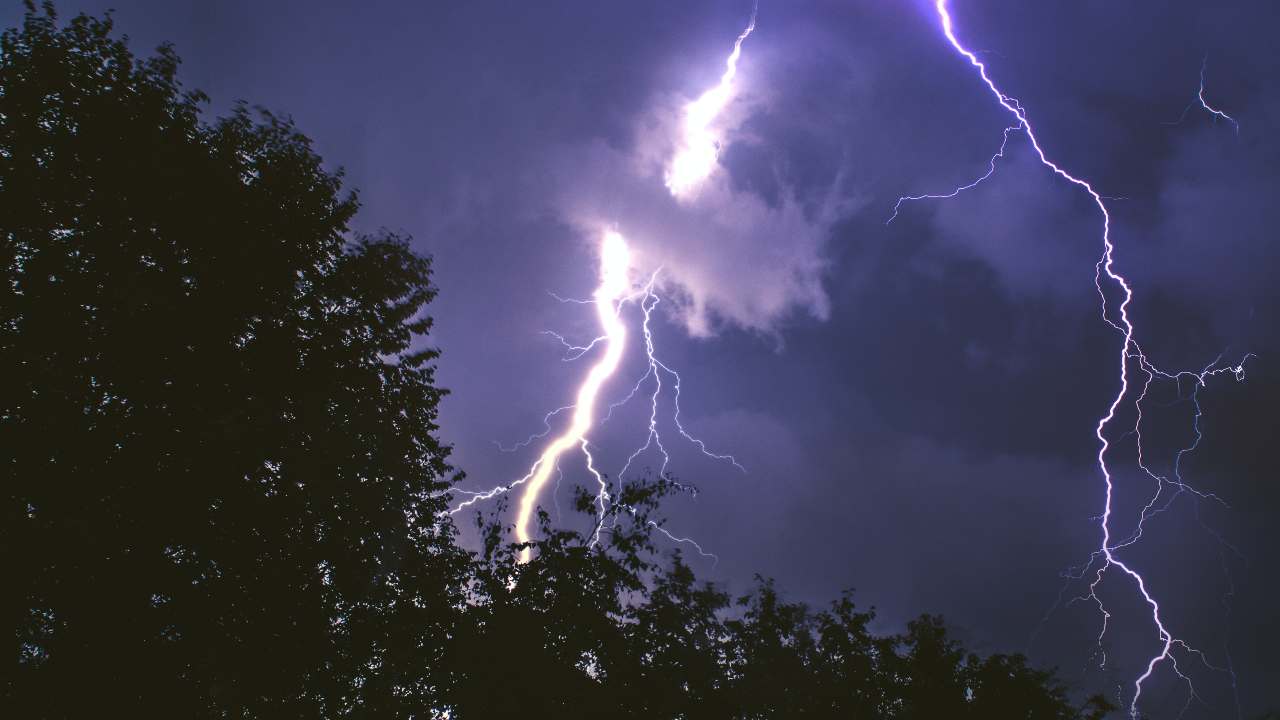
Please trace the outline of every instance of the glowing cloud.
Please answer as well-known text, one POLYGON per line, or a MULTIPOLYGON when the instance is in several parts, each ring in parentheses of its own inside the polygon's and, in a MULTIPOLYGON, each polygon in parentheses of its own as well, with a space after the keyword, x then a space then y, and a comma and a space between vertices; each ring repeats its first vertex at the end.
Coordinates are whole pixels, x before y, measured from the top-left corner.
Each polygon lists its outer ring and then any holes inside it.
POLYGON ((665 182, 672 195, 682 200, 691 199, 715 169, 721 137, 712 124, 732 99, 734 94, 733 82, 736 75, 742 44, 755 28, 756 10, 754 8, 748 25, 735 41, 733 49, 726 62, 726 69, 717 85, 686 106, 682 128, 683 137, 666 173, 665 182))

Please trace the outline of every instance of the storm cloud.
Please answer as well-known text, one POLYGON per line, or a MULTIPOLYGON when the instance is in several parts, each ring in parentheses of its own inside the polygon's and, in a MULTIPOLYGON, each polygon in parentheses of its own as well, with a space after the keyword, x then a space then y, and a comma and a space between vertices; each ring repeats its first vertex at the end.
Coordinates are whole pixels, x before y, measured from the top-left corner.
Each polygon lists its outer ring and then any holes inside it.
MULTIPOLYGON (((984 173, 1010 119, 940 35, 929 2, 762 1, 758 28, 743 47, 738 97, 727 110, 717 169, 695 203, 676 202, 662 182, 681 106, 713 84, 752 7, 749 0, 672 3, 401 3, 344 4, 87 0, 60 3, 65 12, 111 7, 137 49, 175 41, 187 84, 210 92, 214 113, 242 98, 290 113, 330 164, 344 166, 364 205, 355 227, 404 229, 434 258, 441 295, 434 304, 441 382, 454 392, 442 405, 442 430, 475 487, 519 478, 530 457, 493 448, 539 430, 544 412, 564 405, 581 373, 540 330, 590 338, 593 317, 546 294, 587 297, 596 281, 595 245, 606 226, 626 235, 647 271, 661 266, 668 315, 653 328, 665 359, 684 374, 684 423, 718 449, 737 454, 747 474, 676 448, 671 469, 703 492, 670 502, 671 529, 695 536, 722 559, 698 570, 738 590, 758 571, 802 599, 821 601, 852 585, 889 626, 920 612, 941 612, 992 650, 1030 650, 1036 663, 1059 666, 1076 689, 1109 691, 1135 668, 1154 634, 1135 620, 1107 672, 1089 661, 1100 618, 1080 604, 1047 613, 1064 585, 1059 573, 1096 549, 1102 492, 1094 427, 1118 388, 1119 337, 1101 320, 1093 268, 1102 250, 1098 208, 1038 164, 1018 132, 989 182, 949 200, 912 202, 886 227, 899 196, 945 191, 984 173)), ((1280 19, 1273 3, 1004 3, 952 0, 958 31, 989 63, 996 81, 1024 104, 1050 157, 1098 186, 1113 213, 1117 266, 1134 284, 1139 341, 1157 363, 1176 370, 1254 352, 1244 383, 1218 377, 1201 392, 1203 441, 1183 459, 1186 478, 1226 499, 1229 507, 1181 499, 1152 527, 1151 544, 1131 555, 1167 603, 1172 624, 1220 661, 1230 649, 1245 715, 1274 705, 1276 578, 1274 408, 1280 400, 1276 226, 1280 132, 1280 62, 1271 33, 1280 19), (1173 125, 1195 94, 1206 54, 1208 96, 1240 120, 1240 132, 1194 108, 1173 125), (1206 525, 1241 553, 1220 546, 1206 525)), ((1192 405, 1169 390, 1150 429, 1152 462, 1166 468, 1189 437, 1192 405)), ((1115 454, 1122 501, 1130 511, 1152 485, 1134 469, 1132 437, 1116 429, 1115 454)), ((1210 672, 1190 718, 1232 715, 1231 686, 1210 672)), ((1177 716, 1184 688, 1164 677, 1152 690, 1152 717, 1177 716)), ((625 365, 609 397, 619 398, 642 369, 625 365)), ((627 443, 644 433, 620 420, 609 432, 627 443)), ((630 448, 600 441, 608 468, 630 448)))

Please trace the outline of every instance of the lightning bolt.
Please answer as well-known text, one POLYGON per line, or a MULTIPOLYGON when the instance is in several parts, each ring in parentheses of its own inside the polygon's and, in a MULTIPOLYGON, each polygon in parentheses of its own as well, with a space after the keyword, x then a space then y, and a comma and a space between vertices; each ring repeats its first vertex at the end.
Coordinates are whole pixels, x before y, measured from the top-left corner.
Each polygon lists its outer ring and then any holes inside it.
MULTIPOLYGON (((658 477, 664 477, 671 458, 659 430, 659 403, 663 388, 663 377, 668 378, 674 393, 671 420, 680 436, 695 446, 705 457, 727 462, 745 473, 743 466, 731 455, 715 453, 703 441, 689 433, 680 420, 681 375, 658 357, 651 322, 660 298, 656 291, 660 269, 654 272, 640 289, 634 289, 629 279, 630 267, 629 251, 621 234, 606 232, 601 248, 601 282, 590 301, 556 298, 560 301, 595 305, 602 334, 586 346, 574 346, 557 333, 544 331, 560 340, 570 353, 564 360, 576 360, 599 345, 604 347, 604 355, 591 367, 578 391, 576 403, 551 410, 543 418, 543 430, 507 447, 495 442, 503 452, 514 452, 552 434, 552 419, 572 409, 573 413, 569 427, 550 441, 525 475, 515 481, 483 491, 454 489, 468 498, 453 509, 451 514, 523 487, 514 529, 519 543, 528 543, 535 504, 553 472, 560 473, 560 459, 571 450, 580 449, 586 461, 586 468, 596 482, 597 523, 591 545, 598 544, 602 533, 613 531, 619 516, 614 512, 612 525, 606 526, 611 504, 637 518, 637 510, 613 499, 603 473, 598 469, 587 434, 595 424, 594 413, 602 388, 619 366, 626 345, 626 331, 621 319, 622 308, 629 303, 638 303, 643 319, 641 324, 647 368, 625 397, 609 405, 601 424, 608 421, 615 410, 632 400, 651 379, 653 383, 645 442, 631 453, 617 476, 617 494, 621 497, 622 481, 633 463, 647 451, 655 447, 662 459, 658 477)), ((705 550, 695 539, 675 535, 657 522, 646 518, 645 523, 674 543, 691 545, 700 556, 718 562, 718 556, 705 550)), ((531 548, 523 548, 520 558, 523 563, 531 559, 531 548)), ((671 482, 676 488, 696 494, 695 489, 671 482)))
MULTIPOLYGON (((1160 650, 1146 662, 1145 671, 1133 681, 1129 713, 1136 719, 1144 686, 1163 662, 1189 687, 1188 705, 1199 697, 1191 680, 1178 665, 1177 650, 1194 657, 1211 669, 1230 672, 1230 657, 1226 669, 1213 665, 1203 653, 1171 634, 1145 578, 1117 555, 1140 540, 1147 521, 1165 511, 1181 495, 1222 502, 1216 495, 1198 490, 1182 479, 1181 460, 1198 446, 1201 438, 1199 393, 1209 379, 1227 373, 1242 381, 1247 354, 1237 365, 1218 367, 1219 359, 1199 372, 1168 373, 1151 363, 1138 344, 1128 310, 1134 296, 1130 282, 1115 269, 1110 214, 1104 197, 1090 182, 1072 174, 1048 158, 1020 102, 1001 91, 988 74, 985 64, 958 40, 946 0, 935 0, 935 9, 944 35, 954 50, 968 61, 999 105, 1013 116, 1015 123, 1004 129, 1001 143, 982 176, 946 192, 899 197, 887 224, 896 218, 905 202, 953 198, 992 177, 1013 133, 1023 132, 1043 166, 1086 193, 1096 206, 1102 218, 1102 255, 1095 267, 1095 284, 1102 306, 1102 319, 1123 337, 1119 359, 1120 388, 1093 429, 1100 446, 1095 460, 1104 481, 1105 499, 1100 521, 1101 543, 1085 565, 1070 576, 1081 580, 1097 565, 1085 599, 1095 603, 1103 619, 1097 645, 1105 663, 1102 646, 1111 616, 1097 592, 1111 569, 1129 578, 1150 612, 1160 650), (1136 529, 1124 540, 1113 539, 1112 523, 1115 482, 1107 458, 1111 445, 1107 432, 1130 390, 1131 376, 1145 376, 1134 404, 1138 415, 1132 432, 1138 440, 1138 467, 1155 482, 1155 491, 1140 513, 1136 529), (1142 454, 1142 403, 1155 380, 1192 383, 1195 440, 1177 452, 1171 477, 1150 470, 1142 454), (1114 310, 1108 306, 1104 283, 1118 287, 1123 298, 1114 310)), ((642 331, 648 368, 623 399, 610 405, 602 423, 650 384, 648 428, 644 443, 629 455, 616 477, 619 489, 633 462, 652 449, 662 456, 659 476, 664 475, 671 458, 659 432, 659 402, 666 379, 673 392, 673 422, 679 435, 708 457, 743 467, 731 456, 711 452, 704 443, 687 432, 680 419, 681 376, 657 357, 650 322, 660 299, 655 291, 657 271, 639 291, 631 292, 629 252, 621 234, 605 233, 601 253, 601 283, 591 300, 558 300, 595 305, 603 333, 584 345, 576 345, 549 331, 566 348, 565 360, 577 360, 602 345, 605 352, 590 369, 578 391, 575 404, 553 410, 544 417, 544 430, 509 449, 515 450, 551 434, 551 418, 572 409, 571 425, 550 441, 524 477, 487 491, 457 491, 469 496, 453 512, 524 486, 514 530, 520 543, 529 543, 531 522, 536 500, 566 453, 579 448, 585 457, 587 470, 597 482, 598 523, 593 543, 613 528, 605 526, 606 512, 612 500, 604 475, 598 470, 587 435, 595 423, 594 411, 602 388, 619 366, 627 338, 621 315, 623 304, 637 300, 643 316, 642 331)), ((755 9, 747 26, 736 39, 718 84, 685 107, 681 138, 663 180, 676 200, 691 201, 716 167, 721 135, 714 124, 734 96, 734 83, 743 43, 755 29, 755 9)), ((1204 110, 1239 127, 1236 120, 1205 100, 1205 67, 1202 63, 1198 101, 1204 110)), ((715 558, 691 538, 676 536, 651 519, 648 524, 676 543, 689 543, 703 556, 715 558)), ((524 548, 520 561, 529 561, 531 549, 524 548)), ((619 504, 619 508, 636 516, 636 511, 619 504)))
MULTIPOLYGON (((1101 543, 1086 565, 1069 575, 1079 580, 1097 565, 1085 599, 1095 602, 1103 621, 1097 644, 1104 666, 1107 658, 1102 648, 1111 614, 1097 593, 1107 573, 1113 569, 1129 579, 1148 608, 1160 650, 1149 658, 1142 673, 1133 681, 1128 715, 1137 719, 1144 686, 1163 662, 1189 687, 1187 704, 1200 699, 1189 676, 1179 666, 1176 650, 1195 657, 1212 670, 1231 672, 1229 654, 1226 669, 1210 663, 1204 653, 1175 636, 1168 628, 1159 603, 1143 575, 1117 554, 1140 540, 1147 520, 1163 512, 1179 496, 1188 492, 1197 498, 1223 502, 1217 496, 1196 489, 1182 479, 1181 462, 1186 454, 1195 450, 1201 440, 1199 392, 1214 375, 1229 374, 1242 381, 1247 354, 1237 365, 1218 367, 1219 359, 1199 372, 1166 372, 1156 367, 1146 356, 1135 338, 1135 329, 1128 312, 1134 294, 1131 284, 1115 267, 1110 214, 1104 197, 1088 180, 1075 176, 1048 158, 1023 107, 1017 99, 1004 93, 989 76, 986 65, 957 39, 947 0, 935 0, 935 10, 942 31, 952 48, 970 64, 997 103, 1013 117, 1015 123, 1004 130, 1002 144, 990 160, 986 173, 945 193, 899 197, 888 223, 895 219, 904 203, 918 200, 951 198, 982 183, 994 174, 998 160, 1003 157, 1011 132, 1022 131, 1042 165, 1089 196, 1101 215, 1102 255, 1095 267, 1095 286, 1102 304, 1102 319, 1120 334, 1123 340, 1119 357, 1119 390, 1093 429, 1100 446, 1095 459, 1105 487, 1103 511, 1100 518, 1101 543), (1107 432, 1130 390, 1131 377, 1140 374, 1145 377, 1134 403, 1138 416, 1132 433, 1137 437, 1139 466, 1155 483, 1155 492, 1141 512, 1135 531, 1118 543, 1111 535, 1115 481, 1107 458, 1111 445, 1107 432), (1150 471, 1142 454, 1142 403, 1152 382, 1158 379, 1176 382, 1180 393, 1184 381, 1191 380, 1195 438, 1191 444, 1178 450, 1171 478, 1150 471), (1114 313, 1108 306, 1103 282, 1119 288, 1122 298, 1114 313), (1165 498, 1167 488, 1175 489, 1165 498)), ((1236 120, 1205 101, 1204 64, 1202 64, 1198 103, 1213 116, 1229 120, 1238 131, 1236 120)))
MULTIPOLYGON (((630 454, 616 478, 619 498, 624 477, 635 460, 654 447, 663 459, 657 476, 664 478, 671 458, 659 432, 658 409, 665 376, 673 387, 672 421, 679 435, 711 459, 727 462, 745 473, 743 466, 731 455, 712 452, 703 441, 689 433, 680 419, 681 376, 657 356, 651 324, 653 312, 660 301, 656 289, 660 267, 637 292, 630 281, 631 255, 623 236, 615 231, 605 232, 601 248, 601 282, 590 300, 566 298, 550 293, 559 302, 595 305, 601 333, 584 345, 575 345, 558 332, 542 331, 563 345, 565 361, 576 361, 602 345, 604 350, 579 387, 575 403, 552 410, 543 417, 543 430, 508 447, 494 441, 502 452, 514 452, 552 434, 551 420, 563 412, 573 410, 569 427, 551 439, 525 475, 511 483, 482 491, 454 489, 468 498, 452 509, 451 514, 523 487, 514 528, 518 542, 527 545, 537 500, 553 472, 560 473, 560 458, 577 447, 584 454, 587 469, 597 483, 597 523, 591 546, 598 544, 601 534, 614 529, 620 515, 613 513, 613 525, 605 527, 613 499, 603 473, 598 468, 586 433, 595 425, 595 407, 604 384, 616 372, 624 353, 627 332, 621 318, 622 307, 637 300, 643 317, 641 326, 648 368, 623 399, 610 405, 600 425, 611 419, 614 410, 632 400, 649 380, 653 383, 646 441, 630 454)), ((734 96, 733 84, 743 43, 755 28, 757 5, 745 30, 736 39, 719 83, 685 107, 683 135, 664 179, 669 190, 679 200, 689 200, 715 169, 720 138, 712 124, 734 96)), ((656 521, 646 520, 648 525, 675 543, 690 544, 701 556, 719 561, 692 538, 674 535, 656 521)), ((612 505, 638 518, 636 510, 619 502, 612 505)), ((521 550, 521 563, 531 559, 531 547, 521 550)), ((674 482, 676 489, 696 492, 674 482)))
MULTIPOLYGON (((652 448, 661 455, 658 477, 665 477, 671 456, 663 442, 658 421, 660 397, 662 393, 664 375, 670 380, 674 391, 672 402, 672 421, 679 435, 698 449, 700 453, 711 459, 727 462, 745 474, 745 468, 731 455, 712 452, 702 440, 691 435, 680 421, 681 376, 658 357, 651 325, 653 313, 661 299, 654 290, 660 270, 655 271, 643 288, 640 304, 643 319, 641 325, 648 368, 623 399, 610 405, 605 421, 612 416, 613 411, 632 400, 647 382, 652 381, 653 390, 649 397, 649 412, 645 442, 630 454, 616 476, 619 488, 631 466, 637 459, 652 448)), ((700 544, 688 537, 677 537, 651 520, 651 526, 674 542, 692 545, 700 556, 718 561, 718 556, 704 550, 700 544)), ((696 488, 681 485, 672 481, 675 487, 696 497, 696 488)), ((603 517, 597 526, 595 541, 604 529, 603 517)))
POLYGON ((892 215, 886 220, 885 225, 891 224, 899 215, 902 205, 907 202, 929 199, 936 200, 954 198, 963 192, 974 188, 992 176, 996 169, 997 160, 1002 159, 1007 148, 1010 133, 1021 129, 1021 125, 1007 126, 1003 132, 1003 139, 998 150, 991 158, 986 172, 972 181, 964 185, 958 186, 945 193, 939 194, 928 194, 901 196, 895 204, 892 215))
MULTIPOLYGON (((515 527, 517 541, 523 544, 531 541, 530 528, 537 498, 553 472, 557 469, 561 456, 575 447, 581 449, 586 458, 588 471, 597 479, 600 490, 598 499, 602 512, 609 499, 607 485, 595 465, 586 434, 593 424, 595 405, 603 385, 615 372, 621 361, 626 342, 627 331, 620 318, 621 306, 632 287, 629 279, 630 265, 630 252, 624 238, 616 231, 608 231, 603 236, 600 255, 600 283, 592 296, 604 340, 604 353, 589 370, 578 391, 569 427, 549 443, 525 475, 511 484, 476 493, 453 510, 453 514, 482 500, 490 499, 523 485, 524 491, 519 501, 515 527)), ((521 552, 521 562, 527 562, 531 556, 531 548, 525 547, 521 552)), ((548 428, 550 418, 565 408, 547 414, 548 428)))
POLYGON ((704 442, 688 433, 680 420, 681 376, 658 357, 651 327, 652 314, 661 300, 654 290, 658 275, 656 271, 644 288, 644 295, 640 303, 643 319, 641 327, 648 366, 646 371, 623 400, 610 406, 610 411, 631 399, 645 382, 653 378, 653 391, 650 397, 650 412, 648 420, 648 433, 644 444, 635 450, 627 459, 617 476, 620 483, 633 462, 650 448, 656 448, 663 459, 658 475, 664 476, 671 457, 662 441, 658 423, 659 398, 663 388, 662 379, 664 375, 671 381, 674 390, 672 419, 679 435, 698 448, 701 453, 710 458, 727 462, 744 473, 745 469, 732 455, 715 453, 709 450, 704 442))
POLYGON ((568 410, 574 409, 573 405, 557 408, 545 414, 543 418, 543 430, 539 432, 529 435, 525 440, 517 442, 507 446, 496 440, 493 441, 500 451, 507 453, 512 453, 531 444, 535 440, 546 437, 551 431, 551 419, 568 410))
POLYGON ((1191 109, 1198 105, 1212 116, 1215 120, 1220 119, 1230 122, 1237 136, 1239 135, 1239 124, 1235 118, 1209 104, 1205 97, 1206 79, 1208 55, 1203 58, 1199 76, 1199 86, 1196 99, 1190 102, 1184 109, 1178 120, 1165 124, 1174 125, 1181 124, 1186 118, 1191 109))
POLYGON ((736 40, 731 53, 726 60, 726 68, 718 84, 705 92, 697 99, 685 106, 681 141, 666 173, 665 182, 672 195, 681 200, 692 199, 701 185, 716 168, 721 137, 712 124, 734 97, 734 81, 743 43, 755 29, 758 4, 753 9, 749 23, 736 40))

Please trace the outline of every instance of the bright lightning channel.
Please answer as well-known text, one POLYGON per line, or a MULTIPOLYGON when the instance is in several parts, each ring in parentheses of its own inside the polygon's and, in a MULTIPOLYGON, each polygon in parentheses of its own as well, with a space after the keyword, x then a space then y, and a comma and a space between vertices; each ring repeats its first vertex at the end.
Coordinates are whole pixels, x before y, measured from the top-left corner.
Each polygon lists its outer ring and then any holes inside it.
MULTIPOLYGON (((552 474, 560 472, 561 457, 576 447, 583 452, 587 469, 597 483, 597 523, 591 545, 598 543, 601 533, 613 530, 604 524, 611 503, 635 516, 635 509, 613 502, 604 474, 597 468, 587 433, 596 425, 595 410, 602 387, 616 371, 626 347, 626 329, 620 316, 624 305, 638 301, 643 316, 642 330, 647 369, 622 400, 610 404, 600 424, 609 420, 614 410, 632 400, 650 378, 654 383, 645 443, 631 453, 616 479, 620 494, 622 481, 634 461, 653 447, 663 457, 658 477, 664 477, 670 458, 659 431, 658 410, 665 375, 674 387, 672 420, 678 434, 710 459, 724 461, 745 472, 734 456, 712 452, 705 442, 689 433, 680 420, 681 376, 657 355, 651 323, 660 296, 655 293, 659 270, 654 272, 642 287, 636 290, 631 281, 630 253, 622 236, 614 231, 605 232, 601 248, 601 281, 590 302, 556 297, 561 301, 595 305, 602 334, 586 346, 575 346, 553 333, 572 353, 565 360, 576 360, 597 346, 604 346, 604 354, 590 369, 578 391, 575 404, 554 409, 543 416, 543 430, 511 446, 498 446, 503 452, 513 452, 551 434, 551 420, 564 412, 574 411, 568 428, 550 440, 524 477, 486 491, 454 490, 469 497, 451 511, 452 515, 474 505, 523 487, 515 524, 516 539, 526 545, 531 539, 531 526, 536 503, 552 474)), ((705 550, 695 539, 675 535, 656 521, 646 520, 651 527, 671 541, 692 546, 700 556, 719 562, 716 555, 705 550)), ((520 562, 531 560, 531 547, 522 548, 520 562)))
MULTIPOLYGON (((631 265, 629 249, 623 237, 615 231, 607 231, 602 238, 600 257, 600 283, 592 296, 604 340, 604 353, 589 370, 578 391, 569 428, 551 440, 525 476, 510 484, 482 493, 477 493, 452 511, 457 512, 479 501, 488 499, 512 490, 515 486, 524 486, 518 507, 515 528, 517 540, 523 544, 531 541, 530 529, 538 496, 557 467, 562 455, 575 447, 580 448, 586 457, 588 469, 596 479, 601 490, 598 498, 602 511, 608 501, 607 484, 595 466, 585 434, 593 426, 595 406, 602 386, 613 375, 620 363, 626 343, 627 331, 620 317, 621 306, 632 287, 629 277, 631 265)), ((531 547, 525 547, 521 552, 521 562, 527 562, 531 556, 531 547)))
POLYGON ((732 51, 726 61, 726 68, 718 84, 705 92, 697 99, 685 106, 682 128, 683 136, 665 176, 666 186, 679 201, 692 199, 702 184, 715 169, 721 138, 713 123, 733 98, 735 77, 743 43, 754 30, 758 7, 753 10, 748 26, 737 38, 732 51))
MULTIPOLYGON (((1086 180, 1073 175, 1047 157, 1020 102, 1001 91, 988 74, 986 65, 957 39, 947 0, 935 0, 935 9, 943 33, 953 49, 969 62, 1000 106, 1012 115, 1016 123, 1004 130, 1002 143, 989 162, 987 172, 973 181, 945 193, 899 197, 888 223, 897 217, 904 202, 951 198, 980 184, 995 172, 997 160, 1004 156, 1010 133, 1021 129, 1041 163, 1058 176, 1086 192, 1101 213, 1103 253, 1096 266, 1095 285, 1102 304, 1102 319, 1124 337, 1119 359, 1120 388, 1093 431, 1100 445, 1095 459, 1105 484, 1105 503, 1100 519, 1101 543, 1085 566, 1069 576, 1080 579, 1101 560, 1085 598, 1095 603, 1104 621, 1097 641, 1104 665, 1106 660, 1102 647, 1111 615, 1097 593, 1107 571, 1114 568, 1130 578, 1149 610, 1159 643, 1159 652, 1148 659, 1143 673, 1133 681, 1128 715, 1137 719, 1144 685, 1165 661, 1190 690, 1187 704, 1200 699, 1190 678, 1179 667, 1175 649, 1196 657, 1208 668, 1232 674, 1229 660, 1226 669, 1211 664, 1203 653, 1172 634, 1162 617, 1160 604, 1148 588, 1146 579, 1116 554, 1137 542, 1142 536, 1145 521, 1167 509, 1174 499, 1184 493, 1221 502, 1215 495, 1197 490, 1183 480, 1180 467, 1183 456, 1197 447, 1201 439, 1199 393, 1208 378, 1229 372, 1238 382, 1244 378, 1244 364, 1251 356, 1246 354, 1237 365, 1220 367, 1217 361, 1199 372, 1164 372, 1150 362, 1135 339, 1135 329, 1127 311, 1134 295, 1130 283, 1114 267, 1114 247, 1111 237, 1111 216, 1103 196, 1086 180), (1137 418, 1133 431, 1138 440, 1138 466, 1157 483, 1155 493, 1141 512, 1137 527, 1128 537, 1116 543, 1112 536, 1114 480, 1106 457, 1111 446, 1106 433, 1130 389, 1130 376, 1139 372, 1146 377, 1135 403, 1137 418), (1149 470, 1142 456, 1141 403, 1155 378, 1181 383, 1189 378, 1193 388, 1191 399, 1195 406, 1195 441, 1177 452, 1172 479, 1149 470), (1103 286, 1104 278, 1122 291, 1117 316, 1109 311, 1103 286), (1177 489, 1160 503, 1167 487, 1177 489)), ((1198 103, 1216 118, 1228 119, 1238 132, 1237 120, 1210 105, 1205 98, 1204 67, 1202 63, 1198 103)))

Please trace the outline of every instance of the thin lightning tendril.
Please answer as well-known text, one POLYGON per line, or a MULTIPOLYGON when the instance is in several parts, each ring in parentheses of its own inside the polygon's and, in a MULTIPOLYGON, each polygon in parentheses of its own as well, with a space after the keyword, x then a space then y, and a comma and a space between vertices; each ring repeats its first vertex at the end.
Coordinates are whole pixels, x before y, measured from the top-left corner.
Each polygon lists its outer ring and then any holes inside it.
MULTIPOLYGON (((703 455, 714 460, 726 461, 745 473, 744 468, 733 456, 711 452, 702 440, 690 435, 679 422, 680 406, 680 375, 657 356, 651 323, 653 312, 661 300, 655 290, 661 267, 651 275, 640 293, 639 305, 643 318, 641 326, 647 363, 646 370, 623 399, 610 405, 605 421, 612 415, 613 410, 625 404, 635 396, 649 379, 653 379, 653 391, 649 397, 649 412, 645 441, 629 455, 616 477, 619 495, 625 477, 633 462, 653 447, 662 456, 657 476, 671 482, 678 490, 687 490, 696 498, 696 489, 684 486, 665 477, 670 461, 670 455, 662 439, 659 424, 659 403, 663 387, 662 378, 664 373, 672 379, 674 391, 672 420, 681 436, 694 445, 703 455)), ((690 538, 676 536, 650 519, 649 525, 674 542, 691 544, 700 556, 718 561, 719 557, 704 550, 700 544, 690 538)), ((594 542, 598 542, 600 533, 606 531, 603 514, 596 529, 594 542)), ((635 510, 621 505, 635 516, 635 510)))
POLYGON ((680 402, 681 376, 657 356, 651 325, 652 313, 661 300, 653 290, 659 273, 655 272, 645 287, 640 306, 643 315, 642 330, 647 361, 647 369, 628 395, 619 403, 614 404, 611 409, 631 399, 648 378, 653 378, 653 391, 650 397, 650 412, 648 420, 648 433, 644 444, 635 450, 627 459, 616 477, 620 483, 634 461, 652 447, 661 454, 662 460, 658 475, 664 476, 670 461, 670 456, 662 441, 658 425, 658 414, 659 400, 663 387, 662 378, 664 373, 671 379, 674 393, 672 419, 679 435, 698 448, 702 454, 712 459, 727 462, 744 473, 745 469, 732 455, 714 453, 708 449, 704 442, 688 433, 680 421, 680 402))
MULTIPOLYGON (((1114 568, 1131 579, 1149 610, 1161 650, 1148 659, 1143 673, 1133 681, 1129 715, 1137 719, 1144 686, 1163 662, 1186 684, 1189 692, 1186 708, 1194 701, 1203 702, 1189 676, 1180 668, 1175 650, 1196 658, 1210 669, 1230 673, 1233 687, 1236 683, 1229 656, 1226 668, 1214 664, 1200 651, 1173 635, 1167 627, 1158 601, 1149 589, 1145 578, 1116 554, 1142 538, 1146 521, 1166 510, 1183 493, 1225 504, 1218 496, 1198 490, 1183 480, 1180 461, 1197 448, 1201 440, 1199 392, 1211 377, 1229 373, 1239 381, 1244 379, 1244 364, 1252 355, 1245 355, 1237 365, 1218 368, 1219 358, 1201 371, 1169 373, 1156 367, 1145 355, 1135 337, 1135 329, 1128 312, 1134 293, 1129 281, 1114 267, 1114 247, 1111 237, 1111 216, 1103 195, 1086 180, 1075 176, 1048 158, 1022 105, 1014 98, 1004 93, 992 80, 983 61, 958 40, 946 0, 935 0, 935 9, 944 35, 954 50, 969 62, 1000 106, 1014 116, 1016 124, 1005 129, 999 150, 990 160, 987 172, 973 181, 945 193, 900 197, 887 223, 895 220, 904 201, 951 198, 982 183, 994 174, 997 161, 1003 157, 1011 131, 1022 130, 1041 163, 1058 176, 1087 193, 1102 215, 1102 255, 1095 267, 1095 286, 1102 304, 1102 319, 1123 337, 1119 361, 1120 388, 1093 430, 1100 446, 1095 459, 1105 484, 1105 502, 1100 519, 1101 543, 1085 565, 1067 573, 1068 578, 1081 579, 1098 564, 1087 594, 1074 600, 1089 600, 1096 604, 1103 620, 1097 643, 1103 666, 1107 660, 1103 646, 1111 614, 1097 593, 1107 571, 1114 568), (1106 434, 1130 390, 1131 376, 1141 373, 1145 378, 1135 402, 1137 417, 1132 433, 1137 438, 1139 467, 1156 483, 1154 493, 1141 512, 1134 533, 1118 543, 1113 539, 1111 525, 1115 484, 1107 458, 1111 443, 1106 434), (1159 475, 1148 468, 1142 454, 1142 403, 1152 382, 1158 379, 1176 382, 1180 393, 1183 381, 1192 381, 1191 400, 1194 406, 1194 440, 1176 453, 1172 477, 1159 475), (1114 315, 1108 307, 1103 279, 1119 288, 1123 297, 1114 315), (1176 488, 1162 501, 1168 488, 1176 488)), ((1205 101, 1204 67, 1202 63, 1198 103, 1213 116, 1229 120, 1238 131, 1236 120, 1205 101)))
POLYGON ((1199 76, 1199 86, 1196 98, 1187 105, 1177 120, 1164 124, 1173 125, 1179 125, 1185 120, 1191 109, 1198 105, 1216 120, 1220 119, 1228 121, 1232 124, 1235 134, 1239 135, 1240 126, 1235 118, 1209 104, 1205 97, 1206 76, 1208 56, 1207 53, 1203 58, 1199 76))
POLYGON ((509 446, 506 446, 496 440, 492 441, 498 448, 501 452, 508 453, 514 452, 531 444, 534 440, 546 437, 551 431, 551 426, 550 422, 552 418, 567 410, 575 409, 573 405, 558 408, 547 413, 543 418, 543 423, 544 429, 540 432, 529 435, 525 440, 517 442, 509 446))
POLYGON ((895 204, 892 215, 886 220, 885 225, 891 224, 898 216, 904 202, 916 201, 928 199, 935 200, 954 198, 963 192, 972 189, 992 176, 996 169, 997 160, 1002 159, 1007 147, 1010 133, 1021 129, 1021 125, 1013 125, 1004 129, 1002 142, 998 150, 990 159, 987 172, 967 184, 956 187, 947 193, 939 194, 926 194, 900 197, 895 204))
POLYGON ((566 353, 562 360, 566 362, 577 360, 600 344, 609 340, 608 336, 599 336, 593 339, 586 345, 582 346, 574 345, 567 340, 559 333, 549 330, 543 330, 541 334, 547 335, 557 340, 565 349, 566 353))

